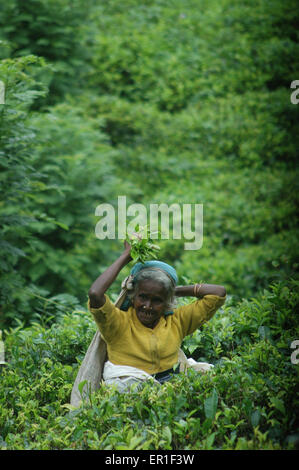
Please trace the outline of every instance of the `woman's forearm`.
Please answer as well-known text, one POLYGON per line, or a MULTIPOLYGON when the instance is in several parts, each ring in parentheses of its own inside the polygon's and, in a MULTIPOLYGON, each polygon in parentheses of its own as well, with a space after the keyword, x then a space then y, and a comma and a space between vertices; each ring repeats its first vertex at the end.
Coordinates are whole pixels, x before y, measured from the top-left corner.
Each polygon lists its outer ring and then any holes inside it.
POLYGON ((105 304, 105 299, 104 294, 111 285, 114 282, 122 268, 132 259, 128 250, 125 250, 120 257, 97 278, 91 286, 89 290, 88 294, 90 301, 90 306, 93 308, 98 308, 105 304))
POLYGON ((198 297, 198 298, 202 297, 206 295, 216 295, 222 297, 226 296, 226 291, 224 287, 219 285, 207 284, 194 284, 196 285, 178 286, 176 287, 175 291, 175 295, 179 297, 190 296, 198 297))

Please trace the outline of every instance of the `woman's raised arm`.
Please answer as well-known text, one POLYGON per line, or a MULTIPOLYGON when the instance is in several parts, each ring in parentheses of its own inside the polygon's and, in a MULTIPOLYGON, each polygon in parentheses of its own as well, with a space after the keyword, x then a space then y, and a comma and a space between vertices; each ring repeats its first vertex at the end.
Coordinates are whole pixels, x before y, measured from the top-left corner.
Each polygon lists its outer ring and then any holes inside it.
POLYGON ((223 286, 210 284, 193 284, 195 285, 177 286, 175 290, 175 295, 179 297, 192 296, 200 298, 206 295, 216 295, 220 297, 225 297, 226 293, 226 289, 223 286))
POLYGON ((89 290, 88 294, 90 301, 90 308, 98 308, 104 305, 105 301, 104 294, 111 285, 114 282, 122 268, 132 260, 130 253, 131 247, 125 240, 125 250, 115 262, 109 267, 94 281, 89 290))

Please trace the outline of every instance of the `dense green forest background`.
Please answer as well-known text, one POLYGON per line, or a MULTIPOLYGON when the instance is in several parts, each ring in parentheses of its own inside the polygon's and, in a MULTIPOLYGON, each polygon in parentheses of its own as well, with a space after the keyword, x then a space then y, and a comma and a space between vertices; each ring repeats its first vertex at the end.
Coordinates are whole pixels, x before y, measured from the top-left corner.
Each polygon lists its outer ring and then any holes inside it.
MULTIPOLYGON (((299 78, 298 11, 297 1, 173 0, 121 1, 73 0, 0 0, 0 79, 5 89, 5 103, 0 105, 0 216, 1 288, 0 325, 4 336, 8 366, 2 370, 3 391, 0 421, 0 446, 10 448, 284 448, 299 440, 295 416, 297 368, 290 360, 290 342, 299 338, 295 313, 298 306, 298 227, 296 213, 299 177, 296 162, 299 144, 298 122, 299 106, 291 102, 291 82, 299 78), (85 310, 89 284, 122 252, 122 240, 98 240, 95 235, 97 205, 107 202, 117 208, 117 197, 125 194, 128 204, 204 204, 204 238, 201 250, 184 251, 184 240, 161 240, 160 258, 176 267, 181 284, 200 281, 225 285, 228 293, 227 305, 206 328, 205 337, 199 332, 184 343, 186 352, 225 368, 215 379, 205 377, 199 386, 200 402, 182 401, 160 416, 153 405, 153 416, 140 405, 132 422, 128 416, 129 401, 104 390, 93 406, 99 411, 93 414, 85 407, 80 414, 60 407, 67 402, 73 379, 95 329, 85 310), (141 435, 131 429, 137 418, 143 423, 141 435), (153 436, 164 419, 163 440, 153 436), (196 413, 200 403, 216 404, 215 414, 206 406, 196 413), (112 401, 125 412, 117 418, 113 413, 112 401), (23 397, 13 397, 12 388, 21 387, 23 397), (120 418, 123 435, 116 437, 120 418), (240 392, 246 382, 248 397, 240 392), (233 383, 241 398, 227 385, 233 383), (232 362, 223 365, 224 356, 232 362), (270 376, 265 380, 267 363, 270 376), (92 421, 100 414, 100 423, 92 421)), ((173 386, 186 391, 197 385, 188 376, 173 386)), ((119 292, 120 278, 111 291, 112 299, 119 292)), ((151 405, 151 390, 145 390, 146 398, 151 405)))

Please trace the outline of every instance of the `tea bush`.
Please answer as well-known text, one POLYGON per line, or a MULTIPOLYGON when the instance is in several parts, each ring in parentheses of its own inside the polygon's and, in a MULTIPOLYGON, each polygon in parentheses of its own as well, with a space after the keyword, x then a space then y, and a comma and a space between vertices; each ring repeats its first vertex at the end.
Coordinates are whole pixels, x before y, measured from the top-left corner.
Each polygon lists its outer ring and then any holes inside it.
POLYGON ((7 366, 1 369, 0 416, 0 441, 2 449, 141 449, 145 450, 212 449, 293 449, 299 441, 296 418, 298 399, 296 392, 298 381, 298 365, 292 363, 290 344, 299 334, 296 318, 298 306, 298 281, 289 281, 273 285, 253 299, 235 303, 232 299, 202 328, 184 340, 183 347, 187 355, 216 365, 211 373, 201 374, 189 369, 188 375, 181 374, 162 386, 146 384, 141 391, 133 391, 123 394, 104 385, 77 409, 68 405, 72 386, 80 363, 95 331, 94 323, 87 311, 79 310, 65 314, 48 329, 35 322, 29 329, 20 327, 6 332, 5 337, 7 366))

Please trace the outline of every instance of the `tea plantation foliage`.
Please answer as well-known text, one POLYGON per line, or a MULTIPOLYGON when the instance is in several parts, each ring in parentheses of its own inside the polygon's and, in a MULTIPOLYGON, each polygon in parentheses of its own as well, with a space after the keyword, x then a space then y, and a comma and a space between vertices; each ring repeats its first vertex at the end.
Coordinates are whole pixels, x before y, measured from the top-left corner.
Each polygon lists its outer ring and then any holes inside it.
MULTIPOLYGON (((7 366, 0 366, 0 449, 291 449, 298 446, 298 365, 291 358, 293 341, 299 339, 296 315, 298 308, 298 230, 296 214, 299 175, 296 166, 299 106, 290 102, 290 83, 298 78, 298 9, 296 0, 253 0, 241 2, 234 0, 154 0, 138 1, 54 0, 0 1, 0 80, 5 89, 5 104, 0 104, 0 217, 1 289, 0 326, 4 336, 7 366), (75 375, 96 328, 86 308, 87 291, 94 278, 122 252, 121 240, 98 240, 95 235, 95 207, 106 202, 117 208, 117 196, 125 195, 129 204, 204 204, 204 242, 199 251, 184 251, 184 240, 160 240, 160 258, 176 266, 181 284, 200 281, 225 285, 229 299, 212 320, 182 343, 187 356, 216 365, 212 373, 201 375, 189 372, 158 388, 146 385, 141 392, 121 395, 104 387, 78 410, 68 406, 75 375)), ((119 278, 109 293, 114 299, 121 288, 119 278)))

